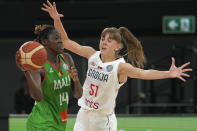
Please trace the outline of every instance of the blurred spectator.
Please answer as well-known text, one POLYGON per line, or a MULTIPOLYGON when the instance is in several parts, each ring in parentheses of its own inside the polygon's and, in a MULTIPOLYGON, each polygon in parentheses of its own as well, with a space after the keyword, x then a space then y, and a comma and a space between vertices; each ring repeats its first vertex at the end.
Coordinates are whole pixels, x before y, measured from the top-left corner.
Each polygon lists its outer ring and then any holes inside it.
POLYGON ((16 91, 14 99, 14 107, 17 114, 29 114, 31 111, 33 107, 34 103, 33 97, 32 99, 28 91, 28 86, 27 81, 24 75, 21 79, 20 84, 21 82, 21 84, 20 88, 16 91))

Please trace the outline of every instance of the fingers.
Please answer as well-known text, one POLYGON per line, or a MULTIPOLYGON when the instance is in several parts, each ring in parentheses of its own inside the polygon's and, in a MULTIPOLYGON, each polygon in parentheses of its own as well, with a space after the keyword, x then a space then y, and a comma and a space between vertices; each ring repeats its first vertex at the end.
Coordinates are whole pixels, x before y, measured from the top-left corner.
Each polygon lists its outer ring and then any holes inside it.
POLYGON ((69 68, 72 70, 76 70, 76 67, 72 66, 69 68))
POLYGON ((17 63, 19 64, 20 62, 21 55, 19 51, 16 52, 16 57, 15 58, 17 63))
POLYGON ((47 0, 47 4, 48 4, 50 8, 53 8, 52 4, 48 1, 50 0, 47 0))
POLYGON ((180 76, 181 77, 177 77, 184 82, 186 82, 186 80, 180 76))
POLYGON ((184 64, 181 66, 182 69, 190 64, 190 62, 188 62, 184 64))
POLYGON ((17 51, 16 54, 15 58, 17 67, 21 69, 22 71, 26 71, 25 70, 21 61, 21 56, 20 51, 17 51))
POLYGON ((77 69, 74 67, 69 67, 71 68, 67 70, 69 74, 73 81, 78 81, 79 80, 78 77, 77 69))
POLYGON ((42 10, 46 12, 48 12, 48 9, 41 7, 42 10))
POLYGON ((44 7, 41 7, 42 10, 46 12, 48 12, 50 8, 50 9, 53 8, 52 4, 47 0, 47 4, 43 3, 43 5, 44 7), (48 5, 47 5, 48 4, 48 5))
POLYGON ((79 75, 78 74, 76 69, 72 69, 74 70, 71 70, 72 74, 75 76, 79 75))
POLYGON ((50 9, 50 7, 44 3, 43 2, 43 6, 46 8, 44 9, 50 9))
MULTIPOLYGON (((57 11, 56 7, 56 3, 54 1, 53 3, 53 8, 57 11)), ((63 14, 59 14, 60 17, 64 17, 64 15, 63 14)))
POLYGON ((56 11, 56 4, 57 3, 53 2, 53 6, 56 11))
POLYGON ((66 71, 70 72, 68 73, 74 76, 77 76, 78 75, 77 70, 75 67, 72 67, 66 71))
POLYGON ((59 14, 60 17, 64 17, 64 15, 63 14, 59 14))
POLYGON ((185 73, 182 73, 181 76, 189 77, 191 76, 185 73))
POLYGON ((174 57, 170 58, 172 59, 172 65, 175 65, 175 61, 174 57))
POLYGON ((191 63, 189 62, 188 62, 184 64, 180 67, 182 69, 189 65, 191 63))
POLYGON ((72 73, 70 69, 67 69, 67 71, 70 75, 72 73))
POLYGON ((193 70, 190 68, 186 69, 183 69, 182 72, 186 72, 191 71, 193 70))

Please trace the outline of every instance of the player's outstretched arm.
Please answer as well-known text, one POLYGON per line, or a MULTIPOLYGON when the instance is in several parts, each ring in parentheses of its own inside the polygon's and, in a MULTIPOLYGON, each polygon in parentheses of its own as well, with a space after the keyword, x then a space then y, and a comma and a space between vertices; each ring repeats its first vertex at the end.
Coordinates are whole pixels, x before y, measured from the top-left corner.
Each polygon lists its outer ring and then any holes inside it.
POLYGON ((54 25, 55 27, 61 34, 62 39, 64 47, 65 48, 77 54, 86 58, 89 58, 94 52, 95 54, 95 50, 91 47, 87 46, 82 46, 75 42, 69 39, 69 38, 67 34, 65 29, 64 28, 60 18, 64 16, 63 15, 58 13, 57 11, 55 2, 54 1, 52 5, 48 0, 45 2, 48 4, 43 3, 43 7, 41 8, 43 11, 48 12, 50 16, 54 21, 54 25))
POLYGON ((127 63, 120 63, 119 70, 119 74, 123 74, 121 75, 126 76, 133 78, 137 78, 147 80, 163 79, 168 78, 177 78, 183 81, 183 82, 187 81, 182 77, 191 77, 185 72, 192 71, 192 69, 188 68, 184 68, 186 67, 191 63, 189 62, 188 62, 179 67, 176 67, 175 64, 175 60, 176 59, 172 58, 172 63, 170 68, 169 71, 150 70, 145 70, 138 68, 136 68, 131 65, 127 63))

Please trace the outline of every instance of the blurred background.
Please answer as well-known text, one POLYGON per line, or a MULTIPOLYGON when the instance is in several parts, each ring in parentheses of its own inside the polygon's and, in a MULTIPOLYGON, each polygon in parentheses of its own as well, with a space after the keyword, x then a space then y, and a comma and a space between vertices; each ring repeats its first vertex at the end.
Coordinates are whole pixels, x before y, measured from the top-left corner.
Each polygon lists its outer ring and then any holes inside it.
MULTIPOLYGON (((175 57, 177 66, 189 61, 191 62, 190 67, 194 69, 186 83, 184 83, 177 79, 170 79, 151 81, 147 81, 135 79, 128 79, 127 83, 120 89, 117 99, 116 114, 195 114, 197 101, 197 81, 196 77, 197 57, 197 41, 196 32, 197 0, 56 0, 57 8, 60 13, 64 14, 62 21, 70 39, 74 40, 83 45, 89 45, 98 50, 98 43, 100 38, 100 34, 104 28, 113 26, 116 27, 124 26, 130 29, 133 33, 142 43, 147 60, 146 69, 151 69, 168 70, 171 64, 171 56, 175 57)), ((0 131, 8 130, 8 120, 9 114, 15 114, 20 113, 16 107, 16 92, 22 87, 23 73, 16 67, 15 60, 15 53, 23 43, 34 39, 33 33, 35 25, 42 24, 54 24, 48 14, 40 10, 43 0, 0 0, 0 51, 0 64, 1 74, 0 78, 1 82, 0 101, 1 105, 0 112, 0 131)), ((83 83, 86 75, 87 65, 87 60, 72 53, 71 52, 78 70, 81 82, 83 83)), ((69 114, 76 114, 79 108, 77 105, 77 100, 70 96, 69 114)))

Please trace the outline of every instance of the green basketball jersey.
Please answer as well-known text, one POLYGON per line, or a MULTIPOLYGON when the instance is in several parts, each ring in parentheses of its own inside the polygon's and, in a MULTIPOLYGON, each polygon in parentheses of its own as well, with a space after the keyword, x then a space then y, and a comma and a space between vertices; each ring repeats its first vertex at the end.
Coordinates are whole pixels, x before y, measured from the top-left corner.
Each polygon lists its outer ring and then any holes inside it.
POLYGON ((39 128, 45 128, 49 127, 54 129, 54 131, 64 131, 66 127, 67 117, 67 113, 69 97, 71 83, 71 79, 67 70, 69 67, 68 63, 67 63, 65 58, 63 55, 59 55, 60 63, 60 68, 58 69, 52 65, 49 61, 46 62, 44 66, 45 72, 45 77, 43 81, 41 86, 43 95, 43 100, 40 102, 35 102, 35 104, 33 108, 31 113, 28 118, 27 125, 28 127, 28 124, 39 128))

